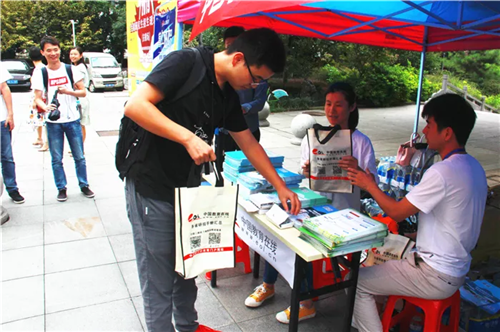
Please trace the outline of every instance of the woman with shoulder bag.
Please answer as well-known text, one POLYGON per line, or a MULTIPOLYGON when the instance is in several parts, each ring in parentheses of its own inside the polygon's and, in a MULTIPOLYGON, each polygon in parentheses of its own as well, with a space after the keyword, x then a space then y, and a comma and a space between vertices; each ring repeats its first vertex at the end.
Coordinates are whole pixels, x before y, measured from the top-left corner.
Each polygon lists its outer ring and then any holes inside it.
POLYGON ((76 46, 70 50, 70 58, 72 65, 76 66, 84 75, 84 85, 87 90, 86 98, 79 98, 80 106, 80 121, 82 129, 83 141, 85 143, 86 135, 86 130, 85 126, 90 125, 90 107, 88 87, 90 82, 86 65, 83 58, 83 50, 80 46, 76 46))

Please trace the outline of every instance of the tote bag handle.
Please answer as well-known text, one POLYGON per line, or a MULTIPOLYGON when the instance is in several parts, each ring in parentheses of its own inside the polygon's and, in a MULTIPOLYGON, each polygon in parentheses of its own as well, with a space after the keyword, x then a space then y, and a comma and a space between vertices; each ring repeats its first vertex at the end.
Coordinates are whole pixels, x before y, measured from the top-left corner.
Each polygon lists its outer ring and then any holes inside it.
MULTIPOLYGON (((189 188, 194 187, 198 187, 200 184, 201 180, 201 176, 203 164, 201 165, 197 165, 193 163, 190 169, 190 170, 187 183, 187 187, 189 188)), ((215 187, 223 187, 224 185, 224 180, 222 174, 214 162, 211 162, 213 168, 215 173, 216 181, 215 187)))
POLYGON ((337 131, 341 129, 340 125, 336 125, 332 127, 328 126, 323 126, 319 124, 314 124, 313 128, 315 133, 315 135, 319 143, 323 145, 324 144, 328 142, 337 132, 337 131), (320 129, 322 131, 330 131, 326 137, 322 140, 320 140, 319 133, 320 129))

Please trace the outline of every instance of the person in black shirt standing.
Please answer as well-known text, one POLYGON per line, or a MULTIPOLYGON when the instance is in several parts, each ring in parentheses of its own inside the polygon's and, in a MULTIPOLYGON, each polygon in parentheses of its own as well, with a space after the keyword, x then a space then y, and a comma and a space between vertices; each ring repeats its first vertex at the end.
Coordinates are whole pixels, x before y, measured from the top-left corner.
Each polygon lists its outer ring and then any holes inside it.
POLYGON ((244 119, 236 90, 254 88, 277 72, 283 71, 286 60, 284 45, 276 33, 268 29, 254 29, 244 33, 226 50, 215 54, 208 48, 199 47, 206 70, 203 80, 190 92, 178 99, 174 98, 176 92, 187 80, 196 61, 196 54, 190 50, 182 50, 171 53, 157 65, 131 97, 125 108, 125 115, 154 135, 149 145, 144 160, 133 165, 126 176, 126 197, 128 214, 133 230, 139 275, 144 303, 146 322, 149 331, 173 332, 172 313, 175 320, 175 328, 179 331, 215 331, 197 323, 197 313, 194 307, 198 289, 193 279, 185 280, 175 272, 174 187, 186 187, 189 172, 193 164, 199 165, 216 159, 211 144, 215 127, 225 127, 255 167, 276 189, 283 205, 287 208, 287 200, 291 205, 290 211, 295 214, 300 210, 300 202, 296 194, 289 190, 277 174, 265 152, 248 129, 244 119))

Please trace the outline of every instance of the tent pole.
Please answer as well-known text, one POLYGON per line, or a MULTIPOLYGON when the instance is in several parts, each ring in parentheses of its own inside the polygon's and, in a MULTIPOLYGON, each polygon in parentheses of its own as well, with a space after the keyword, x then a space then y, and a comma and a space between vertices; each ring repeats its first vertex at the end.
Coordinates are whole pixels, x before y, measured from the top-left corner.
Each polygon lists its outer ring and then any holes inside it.
POLYGON ((426 56, 427 46, 428 27, 425 27, 424 31, 423 48, 421 54, 421 58, 419 75, 419 79, 417 95, 416 104, 416 112, 413 132, 416 133, 418 132, 418 128, 420 113, 421 96, 423 80, 424 68, 426 56))
POLYGON ((177 38, 175 41, 176 45, 175 49, 178 50, 182 49, 183 47, 183 40, 184 28, 184 24, 182 23, 176 23, 177 38))

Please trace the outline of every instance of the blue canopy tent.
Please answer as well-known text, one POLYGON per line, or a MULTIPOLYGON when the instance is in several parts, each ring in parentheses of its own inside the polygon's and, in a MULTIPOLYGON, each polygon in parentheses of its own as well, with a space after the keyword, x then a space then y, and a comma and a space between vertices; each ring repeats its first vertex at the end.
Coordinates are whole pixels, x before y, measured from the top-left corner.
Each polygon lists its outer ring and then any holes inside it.
POLYGON ((421 51, 421 58, 414 131, 418 132, 418 122, 420 111, 421 93, 426 53, 436 51, 483 50, 500 48, 500 1, 316 1, 226 1, 222 0, 186 1, 180 0, 179 5, 179 22, 194 24, 191 39, 210 26, 227 26, 238 25, 247 28, 268 27, 279 33, 311 37, 407 50, 421 51), (196 19, 192 19, 196 10, 196 19))

